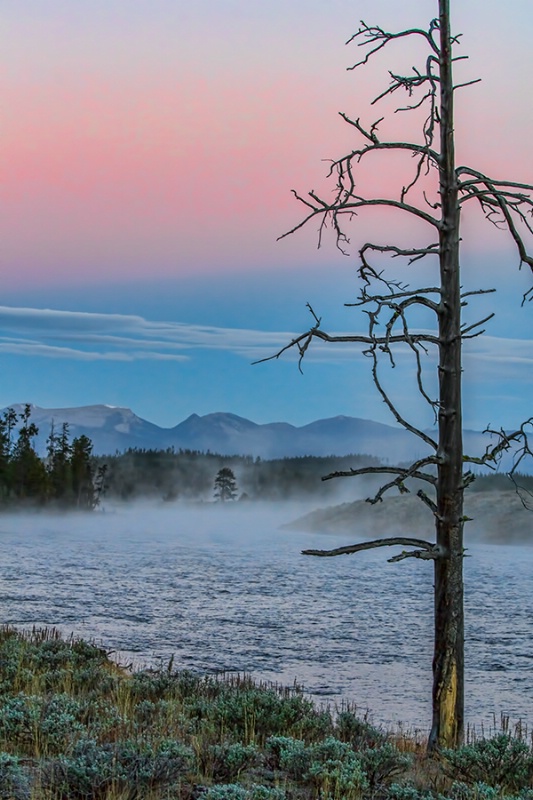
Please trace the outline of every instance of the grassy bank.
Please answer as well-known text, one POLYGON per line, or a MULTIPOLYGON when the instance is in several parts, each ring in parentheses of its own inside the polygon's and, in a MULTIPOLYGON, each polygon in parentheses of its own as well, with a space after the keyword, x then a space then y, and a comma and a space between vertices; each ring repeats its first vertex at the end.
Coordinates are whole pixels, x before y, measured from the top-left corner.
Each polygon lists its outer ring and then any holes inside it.
POLYGON ((345 709, 334 715, 316 707, 297 690, 255 684, 250 678, 201 676, 167 669, 129 673, 110 660, 105 650, 81 640, 63 640, 52 630, 23 635, 11 629, 0 630, 0 800, 197 800, 303 800, 318 798, 325 800, 415 800, 449 798, 457 800, 496 800, 502 796, 533 800, 533 754, 530 741, 503 733, 489 740, 482 739, 432 760, 425 758, 422 745, 405 736, 387 734, 345 709))

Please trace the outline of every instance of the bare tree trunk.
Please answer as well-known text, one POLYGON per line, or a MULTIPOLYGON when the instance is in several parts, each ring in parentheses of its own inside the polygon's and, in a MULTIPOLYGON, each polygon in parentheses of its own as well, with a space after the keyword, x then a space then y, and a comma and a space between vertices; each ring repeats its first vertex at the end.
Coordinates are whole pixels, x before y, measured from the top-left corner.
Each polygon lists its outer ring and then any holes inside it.
MULTIPOLYGON (((436 523, 436 542, 403 537, 389 537, 329 550, 304 550, 304 554, 325 557, 357 553, 370 548, 398 545, 417 549, 405 550, 389 559, 393 562, 412 557, 435 561, 435 630, 433 672, 433 718, 428 748, 457 747, 462 741, 464 720, 463 493, 474 476, 463 470, 466 463, 494 466, 502 453, 516 446, 511 478, 524 458, 533 456, 527 429, 533 425, 533 416, 512 433, 491 430, 497 441, 480 457, 463 453, 461 388, 462 382, 461 341, 479 336, 493 313, 467 326, 462 325, 462 309, 466 296, 494 291, 482 289, 461 295, 459 254, 460 232, 460 207, 474 199, 488 221, 507 229, 516 246, 520 262, 533 270, 533 255, 529 254, 523 232, 533 235, 533 184, 496 179, 468 166, 455 167, 453 91, 478 82, 473 80, 453 86, 452 47, 458 40, 451 35, 450 0, 438 0, 439 16, 431 21, 428 29, 412 28, 394 32, 363 22, 351 39, 367 52, 351 69, 363 66, 391 42, 406 37, 424 38, 430 52, 424 67, 406 75, 392 72, 390 84, 372 103, 405 89, 413 102, 401 111, 427 108, 428 114, 422 126, 423 142, 383 141, 377 133, 382 117, 369 126, 342 113, 341 117, 362 136, 362 145, 333 162, 329 173, 337 178, 334 200, 311 191, 305 196, 293 192, 306 209, 306 217, 280 238, 295 232, 312 220, 320 219, 319 246, 326 227, 331 226, 340 252, 348 255, 349 240, 342 220, 352 220, 360 208, 389 208, 423 221, 438 233, 438 243, 405 249, 390 243, 367 241, 359 250, 362 287, 358 301, 347 305, 362 307, 369 319, 368 334, 331 335, 320 329, 321 319, 308 304, 314 325, 264 361, 279 357, 294 347, 299 353, 299 367, 313 339, 331 343, 350 342, 365 345, 364 354, 372 358, 372 376, 377 390, 398 423, 425 443, 431 453, 406 466, 367 467, 330 473, 322 479, 382 473, 388 479, 368 502, 378 503, 389 490, 410 491, 406 483, 415 480, 430 487, 430 496, 420 488, 416 494, 433 513, 436 523), (378 358, 383 354, 394 367, 393 346, 406 344, 415 358, 418 391, 438 415, 438 440, 402 416, 382 384, 378 372, 378 358), (361 161, 388 152, 410 152, 417 162, 413 179, 401 189, 400 198, 360 195, 355 175, 361 161), (397 280, 389 279, 371 262, 377 254, 406 257, 410 263, 429 256, 439 256, 440 285, 411 289, 397 280), (421 356, 434 346, 439 350, 439 397, 435 400, 425 391, 421 356), (437 316, 439 334, 411 330, 406 313, 414 307, 431 309, 437 316), (423 205, 412 191, 434 168, 438 171, 440 204, 432 204, 425 195, 423 205), (438 126, 440 130, 440 149, 433 148, 438 126)), ((533 286, 523 296, 523 303, 533 298, 533 286)))
POLYGON ((460 217, 457 179, 455 167, 451 38, 448 0, 439 0, 441 51, 440 87, 441 91, 441 143, 440 192, 442 208, 442 224, 440 238, 441 299, 438 312, 439 334, 439 381, 437 510, 436 533, 437 543, 446 555, 435 561, 435 642, 433 668, 433 720, 429 743, 429 749, 458 746, 462 740, 464 719, 464 654, 463 565, 463 460, 461 394, 461 310, 459 252, 460 217))

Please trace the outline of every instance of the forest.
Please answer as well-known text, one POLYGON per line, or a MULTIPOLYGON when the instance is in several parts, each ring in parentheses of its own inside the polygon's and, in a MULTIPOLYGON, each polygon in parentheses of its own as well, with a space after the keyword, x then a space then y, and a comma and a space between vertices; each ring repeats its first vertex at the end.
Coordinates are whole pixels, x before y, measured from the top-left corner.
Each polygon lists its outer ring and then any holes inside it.
POLYGON ((93 510, 98 505, 104 486, 106 468, 104 464, 97 464, 92 454, 93 445, 89 437, 82 435, 70 440, 68 424, 64 423, 58 431, 53 425, 47 440, 47 453, 43 459, 36 451, 34 441, 39 431, 36 425, 31 420, 31 407, 28 403, 20 414, 10 407, 0 417, 0 509, 49 507, 63 509, 93 510))
MULTIPOLYGON (((221 455, 209 451, 133 449, 112 455, 94 456, 92 441, 85 434, 71 439, 68 424, 52 428, 48 436, 46 454, 41 457, 34 448, 38 429, 31 419, 31 408, 28 404, 20 414, 9 408, 0 418, 0 508, 7 510, 18 508, 39 508, 92 510, 98 507, 103 498, 112 502, 126 502, 143 499, 171 502, 209 502, 219 499, 234 501, 280 501, 312 499, 324 503, 353 498, 353 481, 322 481, 322 476, 333 473, 381 466, 378 458, 367 454, 319 457, 313 455, 269 460, 243 455, 221 455), (221 498, 217 480, 218 473, 229 469, 235 480, 230 496, 221 498)), ((473 491, 514 490, 516 486, 503 472, 477 476, 473 491)), ((377 486, 377 477, 367 476, 358 489, 363 496, 377 486)), ((533 491, 533 476, 517 475, 514 479, 526 490, 533 491)), ((414 480, 411 490, 418 488, 414 480)))
MULTIPOLYGON (((308 456, 268 460, 239 455, 226 456, 214 453, 185 450, 150 450, 132 449, 120 454, 96 458, 98 468, 106 467, 105 497, 110 500, 128 501, 140 498, 160 499, 168 502, 179 501, 213 501, 217 496, 216 479, 221 470, 230 469, 235 477, 236 484, 235 501, 279 501, 313 499, 320 503, 352 498, 356 487, 353 481, 321 481, 323 476, 338 471, 379 466, 381 462, 371 455, 361 454, 322 457, 308 456)), ((478 475, 472 486, 473 491, 515 490, 516 486, 505 473, 478 475)), ((363 497, 378 485, 377 478, 368 475, 364 481, 358 481, 357 487, 363 497)), ((533 475, 514 475, 517 485, 533 492, 533 475)), ((416 492, 417 484, 414 480, 411 489, 416 492)))

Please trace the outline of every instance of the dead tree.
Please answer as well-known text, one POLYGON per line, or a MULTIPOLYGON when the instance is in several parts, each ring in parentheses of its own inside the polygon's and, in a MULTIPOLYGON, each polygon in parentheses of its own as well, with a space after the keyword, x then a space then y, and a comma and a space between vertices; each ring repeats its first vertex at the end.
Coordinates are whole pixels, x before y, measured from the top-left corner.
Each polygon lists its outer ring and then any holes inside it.
MULTIPOLYGON (((383 546, 400 545, 407 549, 390 559, 395 562, 410 556, 435 562, 433 692, 433 715, 429 750, 460 745, 464 725, 463 492, 474 477, 464 464, 493 465, 502 452, 516 445, 523 457, 531 454, 527 435, 533 424, 533 417, 512 433, 501 431, 483 455, 477 458, 464 454, 462 437, 461 368, 462 341, 483 334, 483 326, 494 314, 471 324, 462 323, 462 311, 468 296, 494 290, 462 292, 459 263, 461 209, 473 200, 479 204, 487 220, 509 232, 517 248, 519 262, 533 269, 533 257, 527 252, 526 239, 532 229, 533 186, 494 178, 470 167, 456 165, 454 134, 454 91, 477 81, 454 84, 452 72, 453 63, 465 57, 452 55, 460 37, 451 34, 449 0, 438 0, 438 16, 424 29, 413 28, 394 33, 363 23, 349 41, 364 49, 364 57, 351 68, 360 67, 395 40, 405 38, 423 40, 429 50, 425 64, 408 75, 390 73, 390 84, 373 102, 405 90, 409 98, 407 106, 396 110, 415 111, 422 116, 420 142, 386 141, 378 135, 383 117, 369 126, 344 114, 340 114, 362 142, 353 151, 333 162, 329 174, 336 179, 333 199, 325 199, 313 190, 305 196, 292 192, 306 208, 305 218, 283 236, 291 234, 313 220, 319 221, 319 247, 326 226, 333 229, 337 247, 348 255, 348 223, 362 208, 387 208, 424 222, 432 232, 430 243, 410 249, 389 243, 366 242, 359 250, 360 295, 357 303, 368 315, 368 332, 363 335, 330 335, 321 329, 321 321, 310 306, 314 325, 270 358, 277 358, 293 347, 299 352, 299 367, 312 341, 360 343, 371 361, 373 380, 379 394, 397 422, 423 442, 428 453, 406 468, 356 469, 325 476, 324 480, 345 475, 356 476, 378 472, 391 476, 369 502, 378 503, 390 489, 408 492, 412 478, 428 487, 416 493, 433 515, 436 533, 435 542, 399 537, 370 541, 329 551, 306 550, 306 555, 335 556, 383 546), (433 410, 439 434, 435 438, 404 417, 382 383, 378 367, 383 356, 394 366, 395 347, 407 347, 415 360, 418 391, 433 410), (359 192, 356 180, 358 167, 367 160, 393 152, 406 152, 414 158, 414 171, 408 183, 399 190, 397 197, 370 197, 359 192), (413 290, 372 263, 378 257, 405 257, 409 263, 432 257, 438 258, 440 279, 436 284, 413 290), (438 357, 438 397, 432 398, 424 385, 423 358, 434 347, 438 357), (435 333, 416 331, 410 323, 412 309, 429 308, 436 318, 435 333), (435 200, 429 198, 425 188, 432 180, 435 184, 435 200)), ((523 303, 532 299, 533 287, 523 296, 523 303)))

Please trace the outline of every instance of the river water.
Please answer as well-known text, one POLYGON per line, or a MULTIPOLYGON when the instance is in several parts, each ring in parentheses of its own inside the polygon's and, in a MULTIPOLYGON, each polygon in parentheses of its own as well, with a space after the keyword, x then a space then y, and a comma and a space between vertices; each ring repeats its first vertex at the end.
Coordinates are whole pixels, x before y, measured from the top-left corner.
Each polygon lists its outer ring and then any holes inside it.
MULTIPOLYGON (((369 709, 374 722, 426 731, 430 725, 432 634, 432 565, 413 559, 388 565, 392 550, 376 550, 329 560, 300 555, 302 547, 330 548, 351 542, 346 536, 286 531, 278 527, 308 509, 250 506, 199 509, 142 507, 85 515, 0 516, 0 605, 2 622, 24 628, 49 625, 96 641, 137 667, 165 662, 173 655, 175 667, 206 671, 249 672, 257 678, 287 684, 298 682, 318 702, 355 704, 362 713, 369 709)), ((533 547, 473 545, 465 562, 466 622, 466 709, 469 722, 487 729, 501 714, 533 724, 533 547)))

